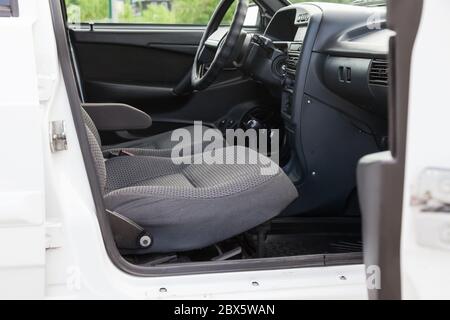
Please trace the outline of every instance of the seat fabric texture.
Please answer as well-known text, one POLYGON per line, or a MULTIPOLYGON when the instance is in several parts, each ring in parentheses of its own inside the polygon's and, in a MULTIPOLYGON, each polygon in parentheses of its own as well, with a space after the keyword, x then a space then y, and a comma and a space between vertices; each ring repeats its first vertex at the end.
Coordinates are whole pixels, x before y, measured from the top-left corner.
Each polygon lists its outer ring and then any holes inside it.
MULTIPOLYGON (((282 170, 267 158, 260 156, 261 161, 254 164, 176 164, 169 158, 138 156, 125 156, 104 160, 102 152, 94 134, 87 128, 90 145, 103 191, 106 208, 127 217, 145 229, 155 239, 153 244, 149 249, 124 252, 138 254, 180 252, 204 248, 247 231, 275 217, 298 196, 296 188, 282 170), (272 175, 263 175, 261 169, 272 167, 272 175)), ((222 150, 228 159, 233 154, 251 154, 256 152, 242 147, 229 147, 222 150)), ((193 163, 205 154, 193 155, 193 163)))

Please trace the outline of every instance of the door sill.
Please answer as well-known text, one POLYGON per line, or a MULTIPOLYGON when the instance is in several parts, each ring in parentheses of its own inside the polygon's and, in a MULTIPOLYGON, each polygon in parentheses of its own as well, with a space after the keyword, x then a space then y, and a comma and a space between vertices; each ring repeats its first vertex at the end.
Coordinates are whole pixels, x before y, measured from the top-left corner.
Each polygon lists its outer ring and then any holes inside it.
POLYGON ((234 272, 264 271, 286 269, 291 269, 335 266, 363 264, 363 253, 339 253, 335 254, 322 254, 299 256, 275 258, 268 258, 228 261, 201 262, 189 263, 182 263, 166 265, 152 266, 153 267, 135 265, 122 258, 118 265, 122 270, 136 276, 146 277, 173 276, 234 272))

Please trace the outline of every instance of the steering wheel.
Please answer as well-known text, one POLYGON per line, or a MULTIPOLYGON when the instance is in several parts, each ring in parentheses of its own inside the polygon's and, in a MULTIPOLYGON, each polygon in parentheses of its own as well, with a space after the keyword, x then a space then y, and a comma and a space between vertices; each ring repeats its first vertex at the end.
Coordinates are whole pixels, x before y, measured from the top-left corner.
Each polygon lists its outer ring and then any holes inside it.
POLYGON ((240 35, 243 27, 249 4, 248 0, 221 0, 208 23, 196 53, 192 69, 189 75, 174 89, 174 93, 178 95, 187 93, 195 90, 199 91, 208 88, 217 78, 222 70, 232 57, 239 42, 240 35), (219 29, 221 23, 229 9, 235 1, 238 2, 229 30, 219 29))

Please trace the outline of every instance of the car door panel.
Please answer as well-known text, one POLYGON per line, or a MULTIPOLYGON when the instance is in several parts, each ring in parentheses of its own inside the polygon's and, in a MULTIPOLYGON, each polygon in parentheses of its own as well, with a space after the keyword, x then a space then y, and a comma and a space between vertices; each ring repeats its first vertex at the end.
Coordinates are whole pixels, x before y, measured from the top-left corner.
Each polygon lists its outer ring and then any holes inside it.
MULTIPOLYGON (((153 116, 154 125, 148 130, 134 133, 141 137, 191 124, 197 119, 211 125, 215 123, 229 112, 232 107, 244 104, 261 105, 270 100, 270 96, 262 86, 249 79, 237 70, 229 69, 223 71, 216 83, 208 89, 185 96, 177 96, 173 94, 173 89, 190 71, 198 44, 202 36, 204 28, 187 26, 172 27, 150 26, 125 26, 110 25, 106 26, 94 26, 89 29, 79 27, 70 29, 70 33, 80 75, 85 101, 103 103, 123 103, 131 105, 153 116)), ((110 144, 115 142, 108 134, 110 144)))

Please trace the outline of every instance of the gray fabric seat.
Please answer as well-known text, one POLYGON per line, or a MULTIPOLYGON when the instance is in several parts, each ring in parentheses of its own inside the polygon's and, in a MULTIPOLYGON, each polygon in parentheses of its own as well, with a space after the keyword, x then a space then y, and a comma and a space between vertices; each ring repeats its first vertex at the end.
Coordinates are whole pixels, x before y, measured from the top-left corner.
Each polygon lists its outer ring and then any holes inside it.
MULTIPOLYGON (((172 135, 172 131, 160 134, 150 137, 131 141, 111 146, 103 146, 102 144, 100 135, 93 121, 84 109, 82 107, 82 113, 84 121, 90 131, 94 134, 95 138, 100 145, 104 154, 113 153, 117 153, 121 151, 125 151, 136 155, 162 157, 171 157, 173 148, 178 145, 178 141, 172 141, 171 137, 172 135)), ((196 153, 199 150, 203 150, 206 145, 202 140, 197 140, 193 139, 192 143, 188 146, 192 153, 196 153)), ((194 126, 182 128, 186 130, 191 134, 192 138, 196 138, 194 134, 194 126)), ((203 126, 201 131, 212 130, 209 127, 203 126)), ((225 140, 220 141, 225 145, 225 140)))
MULTIPOLYGON (((297 191, 289 179, 278 166, 266 158, 255 164, 176 164, 169 158, 138 156, 126 156, 113 158, 105 161, 99 145, 93 133, 87 127, 89 141, 104 195, 106 208, 128 218, 137 223, 153 236, 154 242, 150 248, 132 252, 137 254, 156 252, 160 253, 179 252, 203 248, 247 231, 275 217, 298 196, 297 191), (262 174, 262 168, 273 168, 270 175, 262 174)), ((242 147, 229 147, 223 150, 229 160, 229 154, 252 154, 256 152, 242 147)), ((194 159, 205 155, 194 155, 194 159)))

